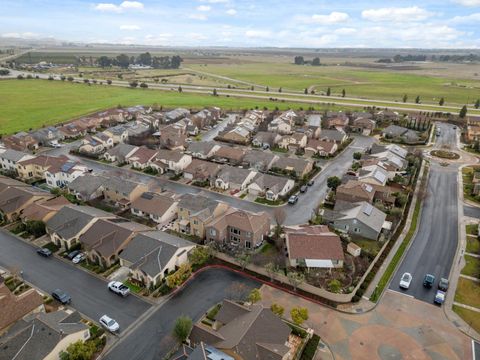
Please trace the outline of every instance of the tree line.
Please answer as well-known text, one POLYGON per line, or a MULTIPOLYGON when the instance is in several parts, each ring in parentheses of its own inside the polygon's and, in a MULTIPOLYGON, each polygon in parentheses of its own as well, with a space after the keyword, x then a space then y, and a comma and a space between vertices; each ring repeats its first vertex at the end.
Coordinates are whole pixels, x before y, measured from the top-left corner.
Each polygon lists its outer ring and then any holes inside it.
POLYGON ((98 57, 96 61, 97 65, 103 68, 113 66, 118 66, 123 68, 127 68, 131 65, 137 65, 150 66, 157 69, 178 69, 180 65, 183 60, 180 56, 176 55, 172 56, 153 56, 148 52, 137 55, 137 57, 133 56, 129 56, 125 54, 121 54, 117 56, 112 58, 105 56, 98 57))
POLYGON ((294 64, 299 65, 304 65, 319 66, 321 65, 319 57, 316 57, 311 60, 305 60, 303 56, 295 56, 294 60, 294 64))
POLYGON ((473 54, 463 55, 433 55, 429 56, 421 54, 414 55, 410 54, 406 55, 401 55, 397 54, 392 58, 383 58, 376 61, 379 63, 397 63, 415 61, 426 61, 428 60, 442 62, 476 62, 480 61, 480 55, 473 54))

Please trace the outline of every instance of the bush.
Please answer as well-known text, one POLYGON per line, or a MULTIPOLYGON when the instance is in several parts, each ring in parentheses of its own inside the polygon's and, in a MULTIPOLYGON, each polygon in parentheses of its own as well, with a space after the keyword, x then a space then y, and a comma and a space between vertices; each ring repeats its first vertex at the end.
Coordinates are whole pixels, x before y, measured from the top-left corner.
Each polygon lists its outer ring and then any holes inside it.
POLYGON ((282 306, 275 303, 273 303, 270 308, 272 312, 276 315, 280 317, 282 317, 284 313, 284 308, 282 306))
POLYGON ((188 264, 182 264, 177 271, 167 277, 166 280, 168 287, 173 288, 179 286, 188 279, 191 274, 192 270, 190 265, 188 264))
POLYGON ((290 313, 292 319, 295 324, 300 325, 309 318, 308 314, 308 310, 307 308, 297 307, 296 308, 292 308, 290 313))
POLYGON ((179 342, 184 342, 188 337, 192 328, 193 323, 191 318, 183 315, 178 318, 177 319, 175 323, 173 331, 173 335, 176 337, 179 342))
POLYGON ((25 226, 25 230, 32 235, 37 238, 46 234, 45 225, 45 223, 41 221, 35 220, 30 220, 26 222, 25 226))
POLYGON ((215 318, 219 311, 221 307, 221 304, 217 304, 207 312, 206 318, 212 321, 215 321, 215 318))
POLYGON ((314 357, 318 347, 320 341, 320 337, 318 335, 314 334, 310 340, 307 343, 301 355, 300 360, 312 360, 314 357))
POLYGON ((287 323, 287 325, 291 328, 292 332, 292 334, 301 338, 305 338, 307 335, 307 334, 306 330, 302 329, 302 328, 295 325, 291 323, 287 323))

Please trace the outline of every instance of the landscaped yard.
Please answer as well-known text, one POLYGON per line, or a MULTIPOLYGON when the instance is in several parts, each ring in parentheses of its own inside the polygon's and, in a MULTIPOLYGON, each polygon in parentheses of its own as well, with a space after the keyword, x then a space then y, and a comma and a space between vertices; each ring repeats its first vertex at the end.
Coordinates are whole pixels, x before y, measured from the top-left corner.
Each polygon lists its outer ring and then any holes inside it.
POLYGON ((480 242, 476 236, 467 236, 467 240, 466 249, 467 252, 476 254, 480 254, 480 242))
POLYGON ((453 311, 457 313, 462 319, 472 327, 475 331, 480 332, 480 313, 454 305, 453 306, 453 311))
POLYGON ((463 185, 464 194, 464 198, 475 202, 480 202, 477 198, 479 198, 478 197, 472 194, 473 188, 473 183, 472 183, 474 171, 479 169, 477 168, 479 167, 466 167, 462 169, 463 185))
POLYGON ((456 302, 475 307, 480 308, 480 284, 465 278, 460 277, 458 282, 457 289, 455 295, 454 301, 456 302))
POLYGON ((478 278, 480 277, 480 259, 469 255, 464 256, 466 263, 465 267, 461 270, 462 274, 473 277, 478 278))

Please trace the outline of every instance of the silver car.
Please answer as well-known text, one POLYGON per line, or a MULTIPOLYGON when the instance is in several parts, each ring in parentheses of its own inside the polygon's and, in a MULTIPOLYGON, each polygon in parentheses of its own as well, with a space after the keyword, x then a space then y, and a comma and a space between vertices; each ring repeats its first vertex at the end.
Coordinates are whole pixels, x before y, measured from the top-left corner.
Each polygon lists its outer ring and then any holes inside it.
POLYGON ((103 315, 100 319, 99 321, 101 325, 102 326, 106 329, 111 332, 117 332, 119 329, 119 324, 113 319, 106 315, 103 315))

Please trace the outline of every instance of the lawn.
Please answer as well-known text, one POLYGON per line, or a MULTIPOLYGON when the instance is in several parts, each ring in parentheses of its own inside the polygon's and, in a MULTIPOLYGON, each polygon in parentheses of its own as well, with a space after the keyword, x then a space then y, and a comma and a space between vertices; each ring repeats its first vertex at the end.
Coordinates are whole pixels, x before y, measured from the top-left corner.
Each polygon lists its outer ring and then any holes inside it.
POLYGON ((477 237, 469 236, 467 236, 467 238, 466 251, 470 253, 476 254, 480 254, 480 242, 477 237))
POLYGON ((353 242, 362 248, 362 251, 370 254, 374 257, 377 255, 381 248, 383 244, 378 241, 373 240, 369 239, 354 239, 353 242))
POLYGON ((453 306, 453 311, 457 313, 462 319, 472 327, 475 331, 480 332, 480 313, 454 305, 453 306))
POLYGON ((476 224, 468 224, 470 225, 466 225, 466 232, 468 235, 472 235, 477 236, 478 234, 478 225, 476 224))
POLYGON ((347 97, 350 96, 401 101, 404 94, 408 95, 408 101, 413 101, 418 94, 422 102, 436 104, 441 97, 445 97, 445 105, 456 104, 461 104, 478 97, 478 90, 480 82, 436 77, 424 75, 419 75, 372 69, 368 70, 343 66, 300 66, 289 63, 259 62, 246 64, 210 64, 206 66, 201 64, 190 64, 186 67, 199 71, 228 77, 269 87, 271 91, 276 91, 280 88, 302 91, 306 88, 313 87, 319 92, 325 92, 329 86, 333 95, 340 95, 345 88, 347 97))
MULTIPOLYGON (((157 104, 167 107, 173 107, 202 108, 208 106, 219 106, 225 109, 247 109, 256 107, 273 109, 277 106, 281 109, 293 108, 297 109, 305 105, 286 102, 273 102, 266 100, 258 100, 243 98, 237 98, 173 92, 145 89, 132 89, 116 87, 105 85, 91 85, 45 80, 0 80, 0 103, 2 111, 0 113, 0 134, 8 134, 23 130, 27 130, 44 126, 60 123, 73 118, 104 109, 119 106, 146 105, 157 104)), ((321 109, 318 105, 315 109, 321 109)))
POLYGON ((475 307, 480 308, 480 284, 474 282, 470 280, 460 277, 458 283, 455 295, 454 301, 456 302, 475 307))
POLYGON ((466 264, 462 270, 461 273, 465 275, 470 276, 477 278, 479 278, 480 276, 480 259, 478 258, 473 257, 473 256, 466 255, 464 256, 466 263, 466 264))

